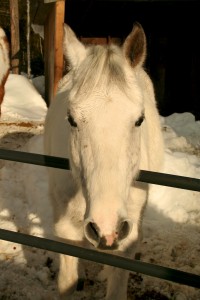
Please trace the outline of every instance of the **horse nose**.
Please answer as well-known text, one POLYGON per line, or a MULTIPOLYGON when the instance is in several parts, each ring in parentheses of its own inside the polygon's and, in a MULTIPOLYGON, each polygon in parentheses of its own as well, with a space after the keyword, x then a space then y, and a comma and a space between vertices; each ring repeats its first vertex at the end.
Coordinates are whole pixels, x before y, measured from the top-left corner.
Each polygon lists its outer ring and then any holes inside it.
POLYGON ((88 241, 96 247, 100 249, 112 249, 117 248, 119 242, 125 239, 130 233, 132 229, 132 223, 129 219, 124 219, 119 221, 115 229, 110 233, 104 233, 102 229, 96 223, 91 220, 86 220, 84 229, 85 235, 88 241))

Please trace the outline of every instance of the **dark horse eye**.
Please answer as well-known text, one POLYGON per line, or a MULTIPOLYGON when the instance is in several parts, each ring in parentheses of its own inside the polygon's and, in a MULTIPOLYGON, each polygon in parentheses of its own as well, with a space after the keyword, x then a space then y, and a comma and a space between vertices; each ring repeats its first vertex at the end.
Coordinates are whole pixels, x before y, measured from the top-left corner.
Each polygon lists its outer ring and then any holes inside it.
POLYGON ((72 127, 77 127, 77 123, 76 123, 71 115, 68 116, 68 121, 72 127))
POLYGON ((139 119, 135 122, 135 126, 138 127, 141 125, 145 117, 144 114, 142 114, 139 119))

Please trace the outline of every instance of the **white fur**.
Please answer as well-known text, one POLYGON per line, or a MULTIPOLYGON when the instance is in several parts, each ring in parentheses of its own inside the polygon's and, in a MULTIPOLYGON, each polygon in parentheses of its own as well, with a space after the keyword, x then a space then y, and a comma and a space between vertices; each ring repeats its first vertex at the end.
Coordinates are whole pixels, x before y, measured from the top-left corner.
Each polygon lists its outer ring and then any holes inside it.
POLYGON ((9 50, 6 42, 5 41, 6 36, 4 31, 0 26, 0 86, 1 84, 3 79, 8 71, 10 66, 9 57, 9 50))
MULTIPOLYGON (((119 234, 116 229, 119 219, 126 220, 130 226, 126 236, 119 241, 116 253, 129 257, 134 257, 136 247, 140 237, 140 228, 143 212, 147 201, 148 185, 134 181, 140 169, 151 170, 159 170, 163 157, 163 143, 158 114, 154 97, 153 87, 149 77, 138 62, 137 68, 132 68, 129 59, 123 54, 135 47, 130 47, 129 42, 135 42, 131 35, 124 45, 125 51, 116 46, 92 46, 87 48, 78 41, 72 30, 65 24, 65 35, 64 44, 65 54, 71 65, 71 69, 61 83, 60 88, 55 100, 50 107, 47 115, 45 127, 45 154, 70 158, 72 171, 66 171, 55 169, 50 169, 50 191, 55 217, 55 228, 57 236, 66 240, 81 241, 87 236, 86 231, 87 220, 94 222, 98 225, 100 238, 104 236, 109 246, 119 234), (135 127, 135 123, 144 112, 145 119, 140 127, 135 127), (70 113, 78 127, 71 127, 67 119, 70 113)), ((78 279, 77 263, 78 259, 61 255, 58 283, 60 292, 63 297, 70 295, 78 279)), ((128 275, 128 271, 108 267, 107 278, 107 292, 106 299, 113 300, 126 300, 126 294, 128 275)), ((136 27, 140 34, 145 38, 141 27, 136 27)), ((141 53, 142 61, 146 53, 141 53)), ((98 247, 98 242, 93 244, 98 247)))

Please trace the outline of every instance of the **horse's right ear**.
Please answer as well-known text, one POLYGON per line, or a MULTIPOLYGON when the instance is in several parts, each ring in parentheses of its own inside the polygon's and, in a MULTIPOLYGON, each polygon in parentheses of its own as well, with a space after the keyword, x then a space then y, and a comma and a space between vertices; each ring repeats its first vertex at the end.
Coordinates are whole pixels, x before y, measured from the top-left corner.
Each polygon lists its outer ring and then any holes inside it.
POLYGON ((125 41, 122 47, 123 51, 124 54, 127 59, 133 68, 134 67, 138 65, 138 66, 142 66, 145 60, 146 56, 146 37, 143 29, 141 25, 137 22, 136 22, 133 27, 132 31, 128 36, 125 41))
POLYGON ((77 67, 85 57, 86 55, 86 50, 84 45, 80 42, 71 28, 66 24, 64 24, 64 32, 63 47, 64 55, 70 66, 71 67, 77 67))

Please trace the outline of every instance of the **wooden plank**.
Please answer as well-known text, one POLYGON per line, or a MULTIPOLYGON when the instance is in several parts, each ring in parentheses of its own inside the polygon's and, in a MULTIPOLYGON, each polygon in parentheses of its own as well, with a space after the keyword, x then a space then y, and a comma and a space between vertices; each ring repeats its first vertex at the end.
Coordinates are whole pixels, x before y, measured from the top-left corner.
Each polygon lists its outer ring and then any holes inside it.
POLYGON ((10 8, 11 26, 11 65, 12 73, 17 74, 19 74, 19 57, 20 45, 19 26, 19 15, 18 4, 18 0, 10 0, 10 8))
POLYGON ((50 3, 59 1, 61 0, 44 0, 44 3, 50 3))
POLYGON ((116 37, 112 37, 108 36, 109 37, 80 37, 81 43, 82 41, 85 45, 86 44, 103 45, 113 43, 118 45, 122 44, 120 43, 122 42, 120 38, 116 37))
POLYGON ((52 8, 52 3, 44 3, 44 0, 31 0, 31 22, 34 24, 40 25, 44 25, 47 17, 52 8))
POLYGON ((31 2, 31 21, 33 24, 44 25, 47 17, 51 10, 53 4, 54 6, 55 2, 61 2, 64 0, 30 0, 31 2))
POLYGON ((34 24, 42 25, 38 23, 37 24, 36 19, 35 21, 38 11, 38 7, 39 9, 40 2, 44 1, 42 0, 30 0, 31 6, 31 14, 30 12, 31 16, 31 22, 34 24))
POLYGON ((117 37, 110 37, 109 35, 108 40, 109 45, 111 43, 118 45, 121 45, 122 43, 122 39, 117 37))
POLYGON ((45 71, 45 100, 47 104, 48 105, 49 105, 53 98, 54 92, 54 45, 55 25, 55 15, 54 6, 53 8, 48 15, 44 27, 44 51, 45 71))
POLYGON ((88 37, 90 38, 85 37, 81 37, 80 40, 85 44, 94 44, 96 45, 103 44, 101 45, 106 44, 108 43, 108 39, 105 37, 88 37))
POLYGON ((49 14, 46 20, 45 25, 45 39, 44 43, 45 59, 45 99, 48 106, 53 100, 56 93, 59 80, 63 77, 63 51, 62 47, 63 39, 63 26, 64 20, 65 4, 65 0, 61 0, 53 3, 49 14))
POLYGON ((55 55, 54 74, 54 96, 56 93, 57 89, 59 80, 62 78, 63 74, 63 62, 64 64, 63 55, 63 46, 62 48, 63 40, 63 30, 64 26, 65 10, 65 2, 64 0, 62 1, 57 1, 55 4, 55 29, 56 27, 55 34, 55 55))

